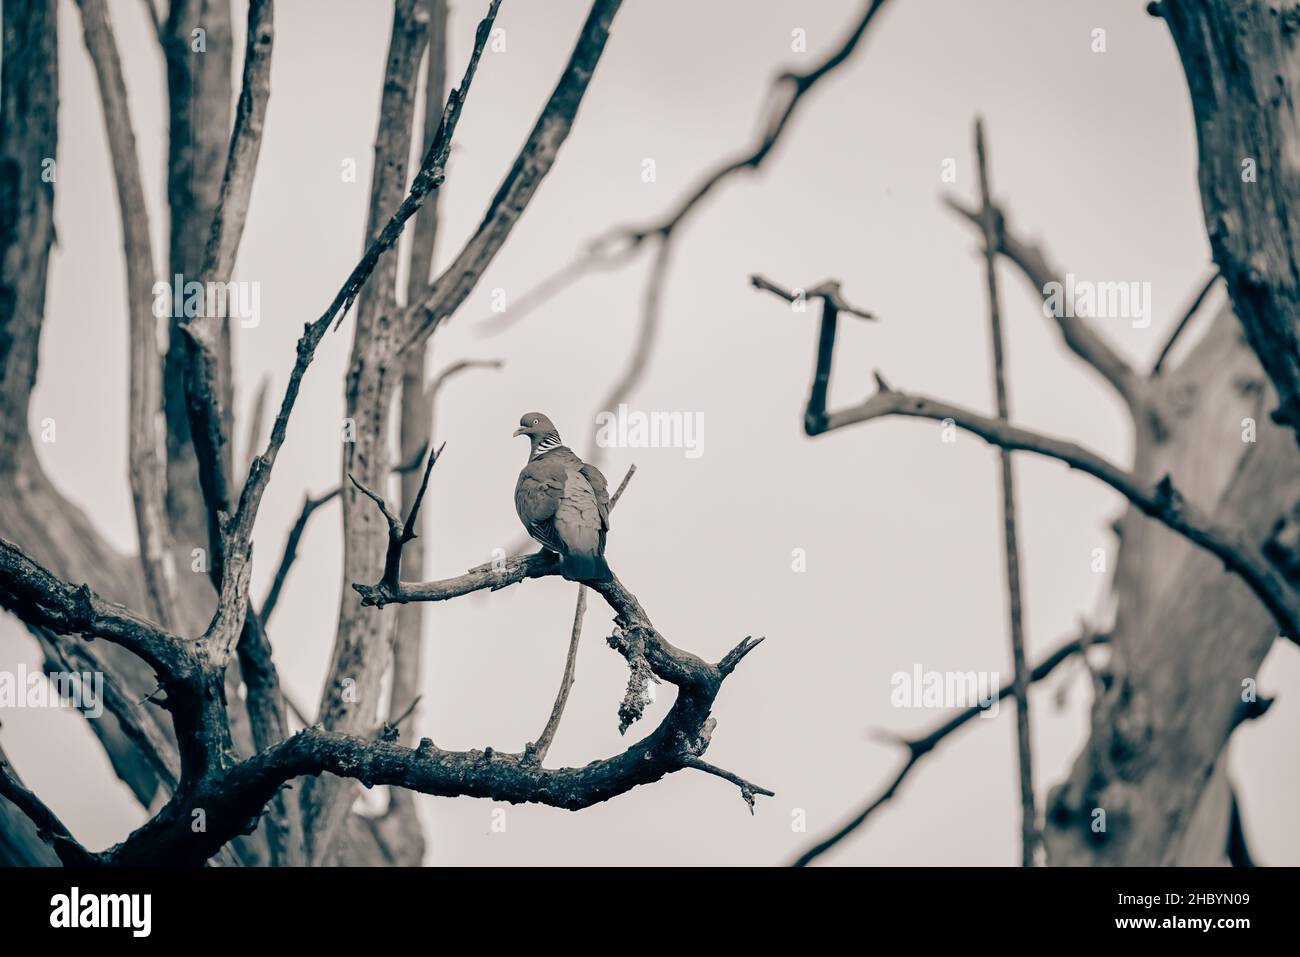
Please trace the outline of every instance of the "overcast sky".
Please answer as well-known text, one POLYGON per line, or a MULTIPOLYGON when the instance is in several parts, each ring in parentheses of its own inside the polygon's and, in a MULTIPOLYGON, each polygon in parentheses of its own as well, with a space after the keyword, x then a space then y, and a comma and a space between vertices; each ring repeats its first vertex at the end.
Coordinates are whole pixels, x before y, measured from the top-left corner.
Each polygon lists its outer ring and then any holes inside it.
MULTIPOLYGON (((1120 320, 1101 330, 1134 363, 1148 364, 1210 263, 1195 178, 1195 143, 1185 82, 1166 28, 1131 0, 894 0, 852 60, 818 87, 760 175, 732 180, 678 239, 657 352, 632 408, 703 415, 703 455, 691 459, 681 449, 611 450, 604 469, 614 484, 633 461, 639 472, 614 516, 607 557, 669 641, 713 661, 750 633, 768 639, 723 686, 709 760, 778 792, 751 816, 732 785, 687 771, 580 813, 510 806, 505 833, 492 833, 492 802, 420 798, 434 864, 780 864, 887 783, 901 756, 867 731, 927 729, 941 714, 890 707, 890 675, 903 669, 1010 672, 994 453, 970 436, 944 445, 933 422, 887 420, 809 440, 800 429, 816 337, 814 310, 802 316, 746 285, 752 271, 801 287, 832 276, 882 323, 842 322, 831 404, 865 397, 877 366, 897 385, 991 410, 983 278, 974 234, 939 204, 943 189, 973 199, 971 121, 986 117, 995 188, 1020 227, 1077 276, 1151 282, 1154 321, 1142 330, 1120 320), (939 181, 947 158, 956 160, 957 184, 939 181), (807 572, 792 571, 792 550, 805 550, 807 572), (1092 52, 1094 29, 1106 30, 1106 52, 1092 52)), ((621 372, 634 334, 646 261, 584 280, 502 335, 482 335, 496 288, 511 302, 610 224, 660 214, 706 168, 751 139, 773 74, 820 58, 858 14, 857 0, 627 0, 558 165, 468 302, 435 337, 430 372, 460 357, 504 358, 503 371, 469 373, 446 388, 436 418, 447 449, 429 488, 426 573, 452 576, 522 539, 511 496, 527 447, 510 435, 523 411, 547 411, 568 443, 586 452, 596 404, 621 372), (808 53, 791 52, 794 30, 806 30, 808 53)), ((262 324, 236 333, 239 413, 264 376, 280 396, 303 323, 318 316, 359 256, 391 5, 383 2, 280 0, 265 143, 235 278, 260 282, 262 324), (347 159, 358 163, 356 183, 340 176, 347 159)), ((122 551, 135 549, 126 463, 126 316, 118 218, 97 98, 73 3, 61 2, 58 226, 33 421, 55 417, 59 441, 39 448, 52 477, 122 551)), ((543 726, 563 668, 575 586, 552 578, 428 607, 419 730, 445 748, 521 749, 543 726)), ((853 865, 1018 864, 1020 851, 1012 707, 975 723, 914 772, 897 801, 826 861, 853 865)), ((446 263, 478 221, 561 69, 587 9, 581 0, 504 0, 505 51, 485 54, 458 131, 443 203, 437 262, 446 263)), ((1105 603, 1105 579, 1089 567, 1121 505, 1108 488, 1052 462, 1017 458, 1028 657, 1036 662, 1105 603)), ((1131 438, 1127 415, 1095 376, 1066 354, 1017 274, 1003 279, 1013 417, 1126 461, 1131 438)), ((76 715, 20 710, 5 714, 4 745, 20 771, 90 848, 107 847, 145 819, 76 715)), ((1235 735, 1231 759, 1255 853, 1265 864, 1300 863, 1297 648, 1279 642, 1260 675, 1278 705, 1235 735)), ((337 485, 349 321, 321 345, 258 521, 254 595, 262 594, 303 495, 337 485)), ((333 504, 314 519, 272 630, 276 661, 289 694, 314 710, 334 637, 341 570, 339 509, 333 504)), ((608 608, 591 602, 574 691, 549 762, 579 765, 625 748, 616 726, 627 666, 606 644, 608 608)), ((158 251, 166 248, 164 68, 138 2, 113 2, 158 251)), ((1086 732, 1087 680, 1076 663, 1035 691, 1034 736, 1039 802, 1072 764, 1086 732)), ((449 75, 459 77, 483 3, 457 0, 451 19, 449 75)), ((40 663, 34 644, 12 618, 0 618, 0 664, 40 663)), ((631 736, 651 730, 672 697, 666 688, 631 736)), ((242 51, 244 6, 236 2, 236 43, 242 51)))

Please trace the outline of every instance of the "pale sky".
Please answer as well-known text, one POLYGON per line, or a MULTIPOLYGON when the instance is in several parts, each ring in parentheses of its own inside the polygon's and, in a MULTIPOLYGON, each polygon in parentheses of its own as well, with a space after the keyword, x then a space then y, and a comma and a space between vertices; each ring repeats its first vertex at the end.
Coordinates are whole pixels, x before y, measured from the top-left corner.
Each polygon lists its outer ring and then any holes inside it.
MULTIPOLYGON (((896 384, 986 411, 992 407, 982 269, 974 234, 938 202, 945 189, 973 198, 971 121, 986 117, 995 189, 1023 233, 1044 240, 1054 260, 1079 276, 1151 282, 1155 320, 1144 330, 1119 321, 1100 330, 1133 362, 1146 367, 1210 263, 1195 177, 1195 143, 1185 82, 1166 28, 1134 2, 893 0, 853 59, 817 88, 760 175, 731 180, 678 238, 657 353, 632 408, 703 415, 704 451, 611 449, 604 469, 614 484, 633 461, 639 471, 614 517, 607 558, 670 642, 713 661, 750 633, 768 638, 723 685, 708 760, 778 792, 750 814, 732 785, 689 770, 579 813, 510 805, 505 833, 492 832, 492 801, 419 798, 435 864, 782 864, 888 783, 901 756, 867 732, 927 730, 943 713, 890 707, 890 675, 912 669, 1009 672, 995 453, 970 436, 944 445, 933 422, 881 421, 808 440, 801 431, 817 321, 747 287, 750 272, 804 287, 831 276, 881 323, 841 322, 832 406, 864 398, 877 366, 896 384), (956 159, 958 183, 939 182, 947 158, 956 159), (807 572, 792 572, 792 550, 806 550, 807 572), (1107 51, 1092 52, 1093 29, 1106 30, 1107 51)), ((583 453, 597 404, 628 360, 647 261, 585 279, 501 336, 480 335, 496 288, 511 302, 612 223, 654 218, 721 157, 749 142, 773 73, 814 63, 858 15, 858 1, 627 0, 558 165, 466 305, 435 337, 430 373, 459 357, 504 358, 503 371, 469 373, 448 386, 437 411, 438 439, 448 442, 427 499, 426 574, 449 577, 522 540, 511 494, 527 448, 510 434, 523 411, 542 409, 583 453), (793 30, 806 30, 808 53, 791 52, 793 30), (656 181, 642 181, 643 160, 654 159, 656 181)), ((303 323, 319 315, 360 254, 390 3, 279 0, 266 139, 235 278, 260 282, 262 324, 236 333, 239 412, 266 375, 278 402, 303 323), (341 180, 345 160, 357 161, 357 183, 341 180)), ((117 210, 93 80, 73 3, 60 3, 60 134, 55 247, 33 421, 54 417, 59 439, 39 450, 54 480, 121 550, 135 550, 126 464, 126 317, 117 210)), ((419 730, 447 748, 521 749, 544 725, 564 665, 575 586, 548 579, 428 607, 419 730)), ((826 863, 904 865, 1019 863, 1013 708, 993 720, 976 722, 915 770, 900 796, 826 863)), ((505 51, 485 54, 462 118, 443 199, 437 262, 445 264, 477 223, 565 62, 587 6, 579 0, 504 0, 505 51)), ((1028 657, 1037 662, 1105 603, 1105 579, 1089 567, 1122 503, 1107 487, 1049 461, 1017 458, 1028 657)), ((1007 267, 1002 280, 1013 418, 1126 461, 1130 440, 1127 416, 1097 377, 1066 353, 1021 278, 1007 267)), ((20 772, 93 850, 112 844, 145 819, 77 715, 17 710, 4 714, 4 745, 20 772)), ((1232 763, 1255 856, 1267 864, 1300 863, 1297 648, 1279 646, 1259 676, 1278 704, 1234 737, 1232 763)), ((262 595, 303 496, 336 485, 349 322, 321 345, 259 517, 253 594, 262 595)), ((334 504, 314 518, 271 633, 282 681, 295 700, 315 708, 333 640, 341 571, 339 510, 334 504)), ((579 765, 625 748, 616 726, 627 666, 607 645, 609 610, 596 598, 588 611, 576 685, 549 763, 579 765)), ((159 252, 164 248, 165 75, 138 1, 112 2, 159 252)), ((1039 805, 1072 764, 1086 733, 1087 679, 1076 662, 1035 691, 1033 736, 1039 805)), ((450 76, 459 77, 483 4, 457 0, 451 16, 450 76)), ((11 617, 0 618, 0 666, 40 664, 35 645, 11 617)), ((672 692, 666 688, 631 735, 646 734, 663 716, 672 692)), ((244 4, 236 3, 236 43, 242 51, 244 4)))

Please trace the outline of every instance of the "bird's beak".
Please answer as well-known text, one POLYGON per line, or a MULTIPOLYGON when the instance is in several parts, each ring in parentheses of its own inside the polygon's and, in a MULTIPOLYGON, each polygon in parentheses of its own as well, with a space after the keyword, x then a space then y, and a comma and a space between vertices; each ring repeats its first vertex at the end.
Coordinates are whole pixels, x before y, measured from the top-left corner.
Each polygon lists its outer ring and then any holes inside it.
POLYGON ((521 427, 514 430, 511 437, 517 437, 521 435, 525 434, 525 428, 521 427))

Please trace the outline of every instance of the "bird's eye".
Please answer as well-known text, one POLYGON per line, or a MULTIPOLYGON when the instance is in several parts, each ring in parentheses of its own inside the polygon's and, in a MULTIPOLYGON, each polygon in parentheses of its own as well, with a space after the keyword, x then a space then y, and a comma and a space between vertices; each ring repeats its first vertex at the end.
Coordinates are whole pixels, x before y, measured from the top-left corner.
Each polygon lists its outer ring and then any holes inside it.
POLYGON ((534 419, 536 420, 533 420, 532 425, 535 426, 538 424, 538 420, 534 419))

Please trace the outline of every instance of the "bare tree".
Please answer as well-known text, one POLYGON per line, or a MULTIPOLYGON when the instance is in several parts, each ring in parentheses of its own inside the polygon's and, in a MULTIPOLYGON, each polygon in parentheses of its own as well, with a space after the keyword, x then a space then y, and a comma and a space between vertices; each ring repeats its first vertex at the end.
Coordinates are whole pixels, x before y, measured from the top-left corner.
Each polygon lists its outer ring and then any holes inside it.
MULTIPOLYGON (((53 0, 4 6, 3 140, 0 329, 0 470, 14 493, 0 498, 0 602, 33 632, 51 663, 77 661, 107 676, 109 718, 94 725, 115 769, 151 813, 148 822, 106 852, 89 852, 0 755, 0 797, 7 861, 71 864, 419 862, 423 838, 406 791, 583 808, 688 767, 736 785, 747 802, 771 792, 703 760, 716 721, 709 713, 722 682, 758 641, 746 638, 715 665, 674 647, 657 631, 641 603, 617 580, 593 586, 613 612, 616 627, 608 642, 628 663, 632 677, 619 711, 623 727, 640 717, 648 681, 667 680, 680 692, 659 728, 620 754, 576 768, 544 768, 545 746, 518 753, 443 750, 428 739, 407 747, 421 645, 418 607, 386 611, 386 605, 445 600, 559 572, 546 553, 517 557, 443 582, 403 582, 402 563, 418 578, 419 558, 407 554, 433 467, 432 404, 446 376, 484 363, 462 359, 425 386, 425 351, 430 334, 463 303, 522 215, 555 162, 602 56, 620 0, 595 0, 561 76, 480 224, 442 274, 430 278, 438 196, 455 132, 502 0, 488 3, 460 83, 443 98, 447 17, 444 0, 396 0, 382 96, 364 254, 323 313, 306 325, 263 451, 234 469, 229 311, 174 318, 166 357, 157 354, 149 305, 153 257, 127 96, 109 12, 104 0, 79 0, 81 23, 97 79, 120 203, 131 322, 131 474, 140 551, 133 559, 113 554, 86 517, 59 497, 41 470, 24 423, 35 376, 50 245, 54 181, 41 173, 56 153, 57 43, 53 0), (357 440, 346 445, 340 489, 307 500, 284 548, 272 589, 260 606, 248 597, 253 526, 313 356, 355 303, 357 320, 345 393, 357 440), (279 687, 268 624, 307 520, 334 497, 343 504, 345 590, 329 678, 311 726, 290 734, 290 705, 279 687), (393 786, 389 812, 375 821, 350 813, 353 783, 393 786), (207 542, 211 584, 171 572, 195 540, 207 542), (426 100, 420 167, 407 171, 422 61, 426 100), (406 303, 397 291, 397 240, 415 220, 406 303), (401 474, 405 518, 394 516, 381 493, 394 469, 401 474), (388 712, 377 713, 381 684, 397 659, 388 712), (400 395, 400 436, 389 436, 389 411, 400 395), (302 791, 286 787, 306 775, 302 791)), ((248 211, 265 120, 274 34, 272 0, 250 0, 241 94, 230 118, 230 13, 221 0, 175 0, 164 17, 148 6, 165 57, 171 134, 169 150, 170 270, 215 284, 228 283, 248 211), (183 55, 199 22, 210 52, 203 59, 183 55)), ((248 428, 250 449, 261 443, 260 410, 248 428)), ((547 742, 563 709, 563 693, 547 723, 547 742)))
MULTIPOLYGON (((1290 158, 1300 137, 1291 108, 1299 75, 1295 15, 1259 0, 1160 0, 1147 9, 1167 22, 1184 66, 1199 138, 1201 198, 1216 268, 1198 288, 1149 373, 1133 368, 1087 317, 1058 315, 1054 326, 1067 349, 1112 388, 1132 416, 1132 465, 1126 469, 1068 441, 1030 432, 997 418, 894 389, 877 373, 877 393, 859 405, 830 411, 827 399, 838 317, 876 318, 869 310, 851 305, 833 280, 795 288, 755 275, 752 285, 800 306, 811 299, 822 303, 815 368, 803 421, 809 437, 894 414, 950 422, 997 447, 1052 457, 1111 486, 1129 505, 1115 527, 1122 545, 1113 567, 1114 621, 1071 640, 1031 672, 1016 654, 1017 698, 1065 656, 1081 655, 1095 676, 1092 733, 1069 778, 1049 794, 1040 819, 1026 784, 1028 722, 1018 727, 1025 847, 1041 828, 1049 864, 1184 864, 1246 862, 1239 812, 1225 768, 1232 730, 1264 712, 1270 702, 1255 687, 1259 666, 1275 639, 1296 641, 1300 621, 1300 513, 1296 509, 1300 460, 1289 430, 1300 434, 1294 209, 1298 183, 1290 158), (1221 276, 1232 300, 1177 362, 1172 350, 1221 276), (1087 657, 1094 644, 1107 648, 1104 664, 1087 657)), ((591 242, 588 251, 541 283, 505 319, 513 322, 587 272, 622 267, 650 239, 660 243, 643 310, 642 347, 653 347, 658 293, 667 273, 665 249, 681 223, 729 176, 758 166, 777 142, 800 95, 855 52, 864 33, 887 3, 867 2, 843 42, 815 71, 779 73, 775 88, 792 90, 753 152, 723 161, 650 227, 617 226, 591 242)), ((1017 235, 988 189, 985 169, 979 206, 945 198, 982 235, 996 312, 995 262, 1009 263, 1043 299, 1065 277, 1040 248, 1017 235)), ((900 742, 908 757, 897 777, 840 828, 798 856, 805 865, 851 834, 896 793, 913 766, 969 718, 960 712, 925 737, 900 742)), ((639 351, 633 373, 649 360, 639 351)))
MULTIPOLYGON (((38 355, 53 226, 58 70, 54 0, 5 4, 0 125, 0 571, 0 604, 25 623, 49 664, 105 674, 108 714, 92 725, 115 771, 150 814, 148 823, 105 852, 88 851, 0 754, 0 861, 112 864, 417 863, 426 852, 412 792, 583 808, 690 767, 732 783, 750 807, 770 791, 704 760, 720 685, 758 641, 747 637, 715 664, 673 646, 621 580, 579 587, 565 670, 541 734, 521 752, 443 750, 427 738, 408 748, 419 698, 421 607, 558 573, 544 552, 426 582, 415 540, 433 468, 447 455, 434 438, 434 402, 447 376, 495 362, 460 359, 425 384, 431 335, 465 303, 551 171, 596 72, 621 0, 594 0, 563 70, 477 227, 436 275, 437 204, 454 135, 502 0, 490 0, 459 85, 446 92, 446 0, 394 0, 362 257, 323 312, 304 327, 285 392, 264 440, 260 399, 247 426, 247 462, 235 463, 230 319, 225 313, 173 318, 160 356, 148 307, 155 261, 122 65, 105 0, 77 0, 82 32, 95 74, 118 197, 128 301, 129 473, 139 554, 122 557, 44 475, 26 426, 38 355), (306 499, 263 601, 250 600, 251 531, 314 355, 350 310, 357 318, 343 394, 356 441, 345 445, 337 487, 306 499), (287 701, 272 658, 271 618, 312 514, 337 498, 342 510, 345 586, 324 691, 314 710, 287 701), (543 767, 569 695, 589 592, 609 606, 616 627, 606 641, 629 665, 619 730, 641 717, 652 680, 674 684, 678 696, 658 728, 622 753, 576 768, 543 767), (376 819, 351 813, 357 785, 389 787, 388 811, 376 819), (206 544, 209 578, 173 573, 197 541, 206 544), (406 289, 399 288, 397 241, 411 223, 406 289), (417 135, 421 162, 407 169, 417 135)), ((1065 348, 1114 392, 1132 419, 1129 464, 1014 424, 1005 384, 999 269, 1009 265, 1045 300, 1064 272, 1014 229, 993 191, 982 131, 977 134, 979 199, 944 198, 981 239, 993 343, 996 416, 896 388, 877 372, 874 394, 853 406, 828 407, 839 318, 877 319, 830 280, 802 287, 755 275, 753 287, 793 304, 819 303, 815 368, 802 420, 809 438, 895 416, 940 421, 984 439, 1000 456, 1013 679, 998 695, 1016 700, 1023 863, 1032 864, 1040 840, 1049 864, 1249 863, 1239 810, 1226 769, 1231 734, 1270 705, 1255 687, 1260 664, 1275 640, 1300 640, 1300 345, 1296 202, 1297 16, 1260 0, 1158 0, 1147 9, 1167 24, 1183 65, 1198 134, 1201 198, 1214 264, 1150 370, 1134 368, 1087 316, 1050 319, 1065 348), (1110 487, 1122 499, 1111 621, 1087 625, 1035 666, 1024 655, 1012 452, 1052 458, 1110 487), (1067 778, 1043 798, 1032 791, 1029 687, 1072 658, 1092 676, 1091 734, 1067 778), (1192 346, 1174 349, 1221 278, 1230 298, 1192 346)), ((274 37, 272 0, 250 0, 239 98, 231 111, 232 29, 227 0, 171 0, 165 15, 146 3, 166 67, 168 272, 228 283, 246 223, 266 115, 274 37), (187 56, 194 23, 203 23, 208 56, 187 56)), ((754 142, 708 166, 684 194, 648 223, 614 225, 493 325, 504 330, 573 281, 651 252, 636 345, 599 407, 614 407, 636 391, 655 356, 666 288, 685 229, 726 183, 763 168, 817 88, 862 49, 888 0, 868 0, 813 68, 776 74, 754 142)), ((980 712, 960 710, 922 736, 897 740, 905 756, 895 777, 794 862, 810 864, 866 824, 928 755, 980 712)))

